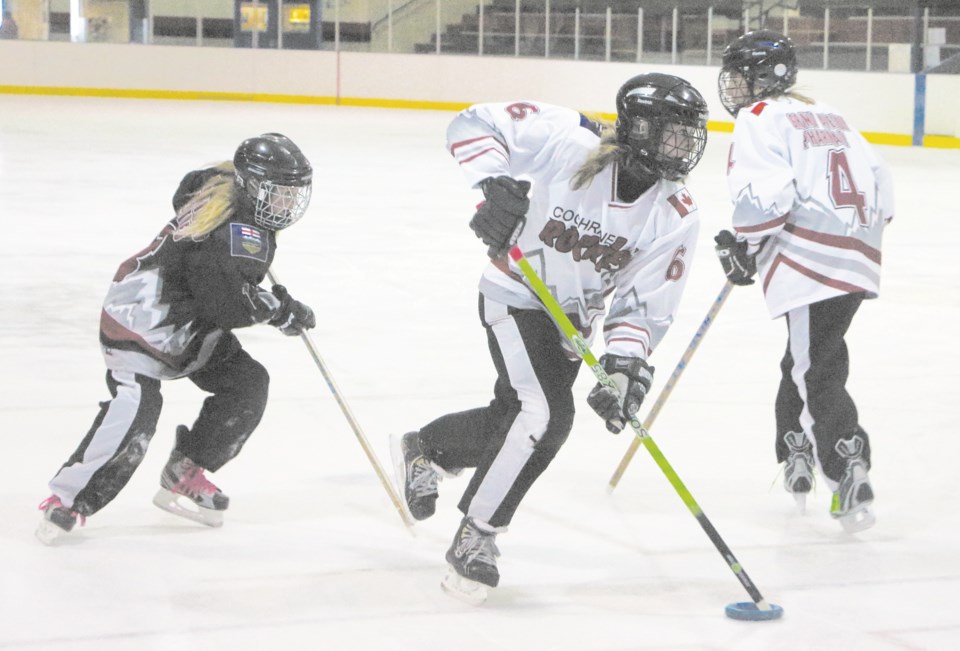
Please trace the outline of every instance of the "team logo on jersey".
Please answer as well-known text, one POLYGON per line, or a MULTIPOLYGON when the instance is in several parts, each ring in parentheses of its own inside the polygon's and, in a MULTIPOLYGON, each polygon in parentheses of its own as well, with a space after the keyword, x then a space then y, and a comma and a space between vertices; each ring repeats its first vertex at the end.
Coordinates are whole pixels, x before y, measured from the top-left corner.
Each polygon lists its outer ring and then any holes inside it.
POLYGON ((520 121, 526 118, 531 113, 539 113, 540 109, 537 105, 527 102, 516 102, 505 107, 505 110, 514 121, 520 121))
MULTIPOLYGON (((630 250, 623 250, 628 240, 624 237, 600 232, 599 224, 591 221, 587 223, 588 229, 591 224, 590 233, 581 232, 576 223, 564 224, 565 217, 560 219, 549 219, 539 234, 539 241, 561 253, 570 253, 575 261, 588 261, 593 263, 597 272, 607 272, 622 269, 630 261, 632 254, 630 250)), ((562 215, 569 212, 557 207, 554 213, 562 215)), ((579 216, 570 218, 580 220, 579 216)))
POLYGON ((667 198, 667 200, 677 211, 682 218, 690 213, 698 209, 691 195, 684 187, 679 191, 667 198))
POLYGON ((268 242, 263 236, 260 230, 250 225, 238 223, 230 223, 231 255, 250 258, 266 262, 268 250, 268 242))

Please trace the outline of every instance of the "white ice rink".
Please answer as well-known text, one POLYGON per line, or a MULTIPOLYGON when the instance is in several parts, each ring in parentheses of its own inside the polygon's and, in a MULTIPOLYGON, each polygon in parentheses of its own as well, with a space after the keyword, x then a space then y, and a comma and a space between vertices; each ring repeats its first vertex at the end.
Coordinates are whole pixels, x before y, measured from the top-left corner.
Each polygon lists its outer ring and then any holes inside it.
MULTIPOLYGON (((883 296, 864 304, 850 331, 851 391, 873 443, 877 525, 862 535, 845 535, 827 513, 829 492, 821 483, 802 517, 782 488, 773 454, 773 404, 787 329, 768 318, 758 288, 736 288, 650 432, 663 452, 765 597, 786 609, 779 622, 743 623, 725 618, 724 605, 749 597, 647 453, 641 449, 617 489, 608 496, 606 485, 631 438, 609 434, 583 400, 594 382, 584 370, 576 386, 579 410, 570 440, 525 500, 500 545, 501 586, 480 609, 452 600, 438 589, 467 476, 443 482, 437 516, 407 531, 302 342, 265 327, 238 332, 247 349, 272 371, 271 399, 264 420, 239 457, 212 477, 232 498, 225 526, 215 531, 177 518, 150 504, 178 423, 192 424, 204 395, 187 380, 164 384, 165 407, 151 449, 136 475, 119 497, 58 548, 43 547, 33 536, 47 483, 84 435, 107 393, 97 337, 100 303, 118 263, 147 245, 171 215, 170 198, 184 172, 231 156, 242 138, 278 130, 298 143, 315 165, 314 199, 305 219, 282 235, 274 269, 293 294, 313 306, 322 320, 312 337, 390 477, 388 435, 416 428, 444 413, 486 404, 495 378, 476 313, 476 286, 486 250, 466 226, 477 199, 444 149, 445 128, 453 113, 261 104, 0 96, 0 206, 3 283, 0 293, 0 431, 3 454, 0 497, 0 649, 114 651, 136 649, 570 650, 954 650, 960 647, 960 611, 950 603, 960 590, 958 327, 960 323, 960 151, 881 147, 897 179, 898 215, 885 234, 883 296)), ((701 211, 700 243, 677 322, 653 357, 658 373, 649 408, 723 284, 711 237, 730 222, 724 175, 729 135, 711 133, 706 156, 688 182, 701 211)))

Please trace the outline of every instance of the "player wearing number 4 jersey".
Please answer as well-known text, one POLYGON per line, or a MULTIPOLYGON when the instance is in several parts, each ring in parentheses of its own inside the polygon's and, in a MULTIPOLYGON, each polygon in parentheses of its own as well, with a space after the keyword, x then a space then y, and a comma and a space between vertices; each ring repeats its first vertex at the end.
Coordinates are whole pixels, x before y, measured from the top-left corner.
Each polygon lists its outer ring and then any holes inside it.
POLYGON ((737 118, 727 165, 728 186, 734 203, 733 232, 723 231, 716 237, 718 255, 729 279, 736 284, 751 284, 757 272, 771 317, 785 316, 789 332, 776 408, 778 461, 785 463, 785 487, 802 501, 812 486, 814 467, 818 467, 833 495, 831 512, 848 531, 871 527, 873 492, 867 472, 871 462, 870 438, 859 424, 857 410, 845 387, 849 367, 844 336, 863 299, 879 295, 882 232, 893 215, 892 181, 885 165, 862 137, 837 110, 792 91, 797 72, 796 53, 790 40, 781 34, 762 29, 740 37, 726 48, 719 80, 720 101, 737 118))
POLYGON ((506 529, 525 494, 558 452, 571 430, 574 414, 572 388, 581 362, 506 252, 516 242, 570 318, 588 340, 594 336, 598 319, 605 313, 603 366, 619 388, 619 394, 597 384, 586 400, 612 431, 619 431, 639 407, 652 381, 653 368, 646 362, 672 322, 688 275, 698 232, 698 212, 682 180, 699 161, 706 142, 706 102, 684 79, 652 72, 632 78, 618 91, 618 125, 601 125, 572 110, 531 101, 476 105, 458 114, 448 129, 448 148, 471 185, 482 190, 485 198, 469 225, 488 247, 491 262, 481 277, 479 309, 497 375, 493 401, 486 407, 446 415, 394 441, 394 458, 401 487, 412 515, 421 520, 434 514, 439 477, 467 467, 476 469, 458 505, 464 516, 446 556, 451 571, 442 585, 451 593, 473 603, 484 600, 486 587, 498 585, 496 535, 506 529))

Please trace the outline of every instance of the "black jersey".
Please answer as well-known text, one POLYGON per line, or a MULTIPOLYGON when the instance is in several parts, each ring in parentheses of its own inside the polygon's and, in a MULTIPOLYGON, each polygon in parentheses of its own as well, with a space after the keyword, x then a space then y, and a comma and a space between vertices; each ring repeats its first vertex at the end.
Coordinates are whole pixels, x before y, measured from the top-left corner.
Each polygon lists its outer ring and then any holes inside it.
MULTIPOLYGON (((232 329, 253 325, 264 318, 262 305, 257 298, 259 288, 274 257, 276 246, 276 232, 258 227, 240 205, 230 218, 202 237, 182 235, 180 218, 173 218, 148 246, 121 264, 105 299, 101 316, 100 338, 108 368, 134 371, 154 378, 167 379, 188 375, 204 365, 221 337, 232 329)), ((225 173, 215 168, 192 172, 184 178, 174 197, 174 208, 179 210, 211 175, 225 173)))

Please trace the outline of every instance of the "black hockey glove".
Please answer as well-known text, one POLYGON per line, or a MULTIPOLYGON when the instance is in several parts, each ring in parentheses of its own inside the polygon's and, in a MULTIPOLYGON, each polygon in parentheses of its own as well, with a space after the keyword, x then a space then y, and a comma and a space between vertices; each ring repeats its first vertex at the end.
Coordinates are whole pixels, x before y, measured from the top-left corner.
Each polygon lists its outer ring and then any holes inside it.
POLYGON ((748 245, 746 241, 738 241, 735 235, 729 231, 723 229, 715 238, 716 245, 715 250, 726 276, 731 283, 742 286, 751 285, 755 282, 752 278, 756 273, 756 254, 748 254, 748 245))
POLYGON ((525 223, 529 202, 527 195, 531 185, 529 181, 519 181, 508 176, 486 178, 480 183, 485 199, 470 222, 470 227, 483 242, 488 245, 488 256, 492 259, 500 258, 515 244, 525 223))
POLYGON ((638 411, 652 383, 653 375, 655 369, 639 358, 603 355, 599 361, 612 382, 616 385, 616 391, 611 387, 599 383, 592 389, 587 398, 587 403, 606 423, 607 429, 614 434, 618 434, 638 411))
POLYGON ((314 313, 310 307, 292 298, 284 286, 275 284, 272 288, 272 293, 279 301, 279 305, 274 315, 268 323, 277 327, 284 335, 291 336, 299 335, 305 330, 315 327, 316 321, 314 313))

